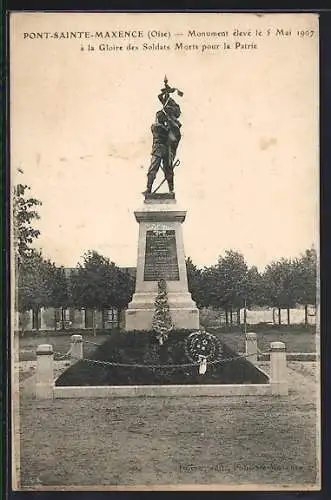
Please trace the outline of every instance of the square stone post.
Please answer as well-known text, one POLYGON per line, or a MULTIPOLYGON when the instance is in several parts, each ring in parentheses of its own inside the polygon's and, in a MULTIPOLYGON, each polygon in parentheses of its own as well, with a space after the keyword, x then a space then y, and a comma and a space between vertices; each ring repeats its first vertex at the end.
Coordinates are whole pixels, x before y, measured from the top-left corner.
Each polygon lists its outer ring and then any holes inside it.
POLYGON ((245 341, 246 347, 246 352, 247 360, 254 364, 258 363, 257 362, 257 337, 256 333, 250 332, 251 333, 246 333, 246 337, 245 341))
POLYGON ((75 334, 71 336, 71 358, 75 360, 78 360, 83 358, 83 339, 82 335, 78 334, 75 334))
POLYGON ((270 358, 271 370, 271 375, 270 379, 272 394, 275 395, 288 395, 288 377, 287 370, 286 355, 285 344, 282 342, 272 342, 270 346, 271 346, 270 358))
POLYGON ((52 345, 46 344, 42 344, 37 347, 36 355, 37 354, 36 381, 36 399, 53 399, 54 383, 54 377, 53 354, 53 349, 52 345))

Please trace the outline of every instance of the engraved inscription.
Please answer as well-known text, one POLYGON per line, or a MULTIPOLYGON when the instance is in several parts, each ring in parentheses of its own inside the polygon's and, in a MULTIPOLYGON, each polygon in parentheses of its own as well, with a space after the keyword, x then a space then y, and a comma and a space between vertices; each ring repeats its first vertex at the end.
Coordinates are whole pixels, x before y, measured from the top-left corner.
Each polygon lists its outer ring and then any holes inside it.
POLYGON ((174 230, 148 230, 146 234, 146 248, 144 274, 144 281, 157 281, 162 278, 168 281, 179 281, 179 270, 177 257, 176 238, 174 230))

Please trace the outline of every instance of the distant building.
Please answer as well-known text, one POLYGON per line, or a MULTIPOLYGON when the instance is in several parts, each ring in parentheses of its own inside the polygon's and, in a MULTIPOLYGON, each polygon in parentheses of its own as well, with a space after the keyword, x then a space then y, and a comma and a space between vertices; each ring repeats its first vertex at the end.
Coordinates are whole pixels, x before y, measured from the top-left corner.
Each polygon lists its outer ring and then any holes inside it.
MULTIPOLYGON (((108 310, 100 311, 93 311, 89 309, 63 308, 46 307, 48 308, 41 308, 38 315, 35 311, 30 310, 19 314, 19 331, 40 330, 45 330, 82 329, 93 329, 93 317, 94 315, 95 328, 104 330, 116 328, 121 325, 122 319, 117 308, 112 308, 108 310)), ((136 276, 136 267, 121 267, 120 270, 125 273, 128 273, 134 280, 136 276)), ((64 268, 65 276, 69 278, 71 275, 77 271, 77 268, 67 268, 64 268)))

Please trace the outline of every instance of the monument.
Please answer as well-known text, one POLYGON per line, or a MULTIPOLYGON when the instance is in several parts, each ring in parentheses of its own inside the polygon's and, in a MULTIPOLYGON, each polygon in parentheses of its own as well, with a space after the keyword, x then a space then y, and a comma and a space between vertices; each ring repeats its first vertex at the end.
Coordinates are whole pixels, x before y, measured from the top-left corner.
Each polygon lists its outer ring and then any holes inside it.
POLYGON ((159 284, 161 280, 166 282, 168 297, 169 310, 174 328, 195 330, 199 329, 199 311, 188 290, 187 276, 182 228, 182 224, 185 220, 186 211, 178 206, 174 190, 174 168, 180 164, 176 158, 177 148, 181 139, 180 107, 171 95, 176 94, 183 97, 183 92, 168 85, 167 77, 164 78, 164 85, 158 97, 163 107, 156 113, 155 122, 151 127, 153 141, 150 166, 147 175, 147 186, 144 192, 144 205, 133 213, 139 225, 137 267, 135 292, 126 312, 125 321, 125 331, 138 330, 152 330, 155 300, 159 289, 159 284), (164 178, 160 185, 152 191, 154 181, 160 168, 163 170, 164 178), (168 187, 168 192, 157 192, 166 180, 168 187))

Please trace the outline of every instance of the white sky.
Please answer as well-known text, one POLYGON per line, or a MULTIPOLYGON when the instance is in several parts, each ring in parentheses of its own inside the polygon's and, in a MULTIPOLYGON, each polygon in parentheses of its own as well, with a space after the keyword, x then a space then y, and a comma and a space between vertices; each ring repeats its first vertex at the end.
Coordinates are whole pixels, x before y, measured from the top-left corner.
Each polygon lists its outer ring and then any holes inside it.
MULTIPOLYGON (((178 99, 182 109, 182 139, 178 151, 181 164, 175 176, 175 189, 178 202, 188 210, 183 228, 186 254, 199 266, 213 264, 226 249, 237 249, 244 254, 249 264, 261 268, 273 259, 297 255, 318 241, 318 35, 303 40, 295 34, 297 29, 317 29, 317 18, 312 15, 194 14, 18 14, 12 18, 11 89, 12 159, 13 183, 17 180, 15 169, 20 166, 25 173, 18 179, 31 185, 33 195, 43 201, 38 224, 41 234, 36 246, 59 265, 74 267, 86 250, 95 249, 122 266, 136 266, 138 230, 133 211, 142 204, 152 140, 150 125, 159 106, 157 96, 166 72, 170 84, 184 90, 184 97, 178 99), (257 41, 258 49, 202 52, 146 51, 116 53, 80 51, 80 40, 23 40, 23 32, 128 29, 158 29, 186 34, 188 29, 233 31, 237 26, 242 30, 273 27, 292 28, 290 37, 264 37, 257 41)), ((168 43, 154 38, 154 43, 168 43)), ((120 41, 108 40, 109 45, 120 41)))

